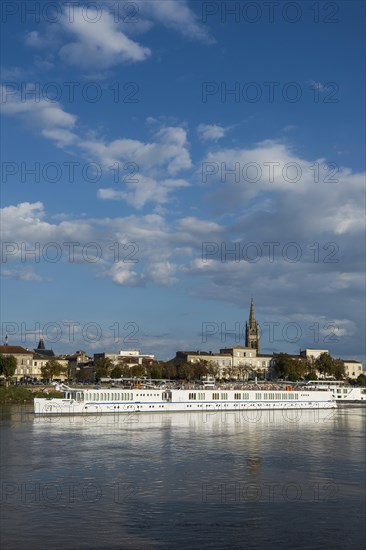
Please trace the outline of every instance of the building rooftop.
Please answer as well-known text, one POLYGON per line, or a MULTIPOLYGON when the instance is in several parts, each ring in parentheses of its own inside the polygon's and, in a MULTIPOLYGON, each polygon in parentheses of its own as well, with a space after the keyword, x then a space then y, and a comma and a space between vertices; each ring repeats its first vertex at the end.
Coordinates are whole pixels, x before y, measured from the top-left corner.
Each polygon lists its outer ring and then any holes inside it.
POLYGON ((0 348, 0 354, 32 354, 32 351, 30 351, 20 346, 1 345, 0 348))

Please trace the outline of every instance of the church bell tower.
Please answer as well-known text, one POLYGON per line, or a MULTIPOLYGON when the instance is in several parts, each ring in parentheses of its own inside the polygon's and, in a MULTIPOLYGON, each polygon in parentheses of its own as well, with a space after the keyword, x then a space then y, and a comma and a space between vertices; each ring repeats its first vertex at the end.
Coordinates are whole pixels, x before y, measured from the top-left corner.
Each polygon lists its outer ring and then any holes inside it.
POLYGON ((252 297, 251 303, 249 320, 246 324, 245 341, 245 346, 249 348, 256 349, 258 354, 260 351, 260 339, 259 326, 255 318, 253 298, 252 297))

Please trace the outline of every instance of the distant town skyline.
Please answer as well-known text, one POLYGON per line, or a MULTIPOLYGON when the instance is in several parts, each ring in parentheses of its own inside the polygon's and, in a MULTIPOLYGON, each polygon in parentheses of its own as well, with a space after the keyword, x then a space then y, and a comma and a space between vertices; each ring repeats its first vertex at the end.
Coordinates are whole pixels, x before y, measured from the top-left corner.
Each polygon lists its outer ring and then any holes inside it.
POLYGON ((270 8, 261 3, 245 10, 240 3, 169 0, 161 2, 138 0, 131 2, 78 3, 50 2, 46 10, 41 3, 2 3, 3 35, 1 101, 2 115, 2 228, 1 341, 34 349, 41 335, 57 355, 82 349, 91 354, 104 350, 137 349, 167 360, 181 349, 214 350, 243 343, 252 296, 261 334, 261 353, 283 352, 298 353, 300 348, 327 348, 332 356, 365 361, 365 184, 364 93, 359 76, 364 68, 364 3, 336 3, 337 9, 332 11, 327 3, 290 3, 270 8))

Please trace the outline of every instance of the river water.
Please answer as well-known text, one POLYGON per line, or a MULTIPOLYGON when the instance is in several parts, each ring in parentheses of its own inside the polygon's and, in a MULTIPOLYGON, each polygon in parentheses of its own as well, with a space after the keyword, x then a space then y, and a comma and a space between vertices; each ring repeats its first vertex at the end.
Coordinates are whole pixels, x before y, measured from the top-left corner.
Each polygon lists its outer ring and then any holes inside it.
POLYGON ((31 406, 7 406, 1 410, 1 550, 86 549, 113 550, 264 549, 360 549, 365 547, 365 431, 366 407, 356 407, 327 411, 281 411, 138 414, 123 416, 43 418, 33 416, 31 406))

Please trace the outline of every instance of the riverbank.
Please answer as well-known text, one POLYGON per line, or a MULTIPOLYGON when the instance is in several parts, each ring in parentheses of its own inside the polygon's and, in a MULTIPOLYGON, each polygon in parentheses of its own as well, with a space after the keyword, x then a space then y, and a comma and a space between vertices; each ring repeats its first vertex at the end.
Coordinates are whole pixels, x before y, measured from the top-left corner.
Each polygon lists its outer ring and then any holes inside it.
POLYGON ((29 388, 17 386, 10 386, 8 387, 0 387, 0 404, 11 404, 28 403, 32 403, 35 397, 49 397, 58 398, 63 396, 62 392, 50 391, 47 393, 38 390, 33 390, 29 388))

